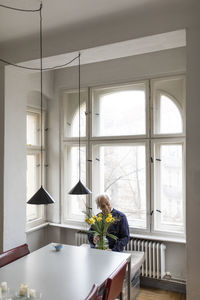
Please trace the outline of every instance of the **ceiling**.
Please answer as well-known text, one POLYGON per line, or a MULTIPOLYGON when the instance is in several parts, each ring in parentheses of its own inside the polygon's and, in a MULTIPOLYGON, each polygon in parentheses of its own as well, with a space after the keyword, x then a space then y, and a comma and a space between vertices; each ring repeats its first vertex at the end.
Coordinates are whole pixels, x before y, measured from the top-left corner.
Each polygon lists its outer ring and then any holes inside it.
MULTIPOLYGON (((81 27, 82 24, 87 25, 100 19, 103 23, 104 18, 108 18, 112 19, 113 16, 126 16, 126 14, 131 12, 134 15, 145 10, 148 12, 148 8, 151 7, 165 6, 176 2, 176 4, 182 1, 182 5, 185 0, 43 0, 43 8, 42 12, 43 18, 43 31, 44 35, 53 31, 55 32, 60 30, 81 27)), ((24 39, 39 33, 39 13, 28 13, 13 11, 0 7, 0 43, 6 43, 13 40, 24 39)), ((0 0, 0 4, 19 8, 30 9, 35 9, 39 8, 40 2, 39 0, 0 0)))
MULTIPOLYGON (((136 39, 129 40, 121 42, 91 48, 87 49, 81 50, 81 65, 85 64, 92 63, 109 60, 130 56, 148 53, 164 50, 177 48, 186 46, 186 33, 184 29, 171 32, 160 34, 153 35, 136 39)), ((60 66, 65 63, 72 61, 69 65, 70 67, 78 64, 78 59, 73 60, 78 54, 77 50, 76 52, 67 53, 59 55, 48 57, 43 58, 43 68, 50 68, 53 66, 60 66)), ((27 67, 39 68, 40 64, 39 59, 34 60, 19 64, 19 65, 27 67)))

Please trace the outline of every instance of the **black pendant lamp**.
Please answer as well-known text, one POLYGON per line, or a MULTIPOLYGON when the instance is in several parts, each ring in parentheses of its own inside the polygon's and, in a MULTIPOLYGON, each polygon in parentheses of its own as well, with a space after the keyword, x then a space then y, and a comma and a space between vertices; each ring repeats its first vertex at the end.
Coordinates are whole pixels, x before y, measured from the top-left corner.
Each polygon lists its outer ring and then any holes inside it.
POLYGON ((41 110, 41 128, 40 133, 41 145, 40 149, 41 155, 40 161, 41 173, 41 186, 39 190, 35 193, 27 203, 30 204, 38 205, 51 204, 55 202, 53 198, 51 196, 44 188, 42 185, 43 179, 43 148, 42 150, 43 142, 43 122, 42 118, 43 94, 43 83, 42 72, 43 68, 42 61, 43 54, 42 43, 42 3, 40 6, 40 88, 41 110))
POLYGON ((85 187, 81 181, 80 177, 81 171, 80 151, 80 125, 81 127, 80 120, 80 52, 78 58, 79 60, 79 66, 78 64, 79 70, 79 86, 78 90, 79 108, 79 144, 78 148, 79 146, 78 152, 79 150, 79 180, 77 184, 68 192, 68 194, 73 195, 85 195, 93 193, 86 187, 85 187))

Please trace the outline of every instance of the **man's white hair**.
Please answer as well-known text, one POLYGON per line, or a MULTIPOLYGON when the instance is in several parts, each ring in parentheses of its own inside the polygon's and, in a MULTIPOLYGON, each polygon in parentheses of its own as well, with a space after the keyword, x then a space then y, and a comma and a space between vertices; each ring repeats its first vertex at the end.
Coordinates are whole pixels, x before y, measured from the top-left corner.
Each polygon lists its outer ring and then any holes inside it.
POLYGON ((97 196, 95 200, 97 205, 97 207, 99 207, 99 203, 101 198, 106 198, 112 205, 110 197, 108 194, 104 193, 105 194, 101 194, 97 196))

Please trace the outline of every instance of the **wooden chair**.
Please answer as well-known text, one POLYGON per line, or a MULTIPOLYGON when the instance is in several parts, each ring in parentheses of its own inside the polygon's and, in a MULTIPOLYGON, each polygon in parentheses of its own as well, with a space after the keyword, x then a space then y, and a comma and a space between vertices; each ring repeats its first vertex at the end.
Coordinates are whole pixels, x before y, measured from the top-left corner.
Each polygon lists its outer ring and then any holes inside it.
POLYGON ((98 291, 98 287, 95 283, 92 287, 92 288, 89 294, 84 300, 94 300, 98 299, 97 296, 98 291))
POLYGON ((1 254, 0 255, 0 268, 22 257, 30 253, 29 249, 27 244, 24 244, 19 246, 4 252, 1 254))
POLYGON ((106 300, 115 300, 118 296, 120 300, 122 300, 122 295, 123 283, 125 276, 126 272, 127 262, 123 262, 109 277, 106 282, 105 287, 105 289, 103 299, 106 300))

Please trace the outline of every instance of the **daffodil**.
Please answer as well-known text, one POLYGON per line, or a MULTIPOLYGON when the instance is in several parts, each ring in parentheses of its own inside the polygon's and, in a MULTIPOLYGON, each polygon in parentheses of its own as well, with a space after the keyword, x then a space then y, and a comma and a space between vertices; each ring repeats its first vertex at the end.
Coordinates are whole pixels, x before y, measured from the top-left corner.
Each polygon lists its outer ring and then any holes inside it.
POLYGON ((114 222, 115 220, 115 218, 113 216, 111 219, 111 222, 114 222))
POLYGON ((111 218, 109 217, 107 217, 106 220, 107 223, 110 223, 111 222, 111 218))
POLYGON ((101 217, 102 219, 102 215, 103 216, 101 212, 100 214, 99 212, 98 217, 101 217))
POLYGON ((89 218, 85 218, 85 222, 87 222, 88 224, 89 218))
POLYGON ((95 220, 92 216, 89 220, 89 224, 91 224, 91 225, 95 223, 95 220))
POLYGON ((97 220, 98 222, 102 221, 102 217, 99 217, 98 215, 97 220))
POLYGON ((111 218, 112 218, 112 214, 110 213, 108 213, 108 217, 111 218))

